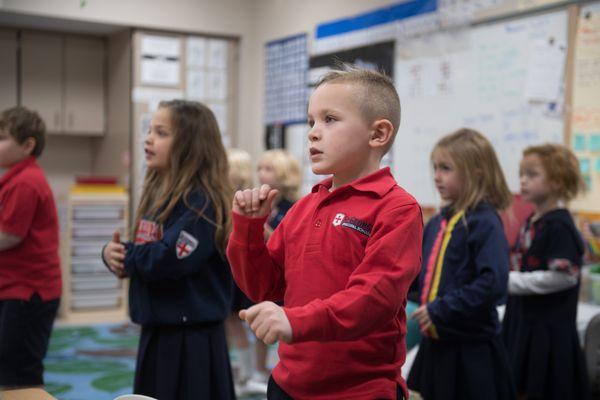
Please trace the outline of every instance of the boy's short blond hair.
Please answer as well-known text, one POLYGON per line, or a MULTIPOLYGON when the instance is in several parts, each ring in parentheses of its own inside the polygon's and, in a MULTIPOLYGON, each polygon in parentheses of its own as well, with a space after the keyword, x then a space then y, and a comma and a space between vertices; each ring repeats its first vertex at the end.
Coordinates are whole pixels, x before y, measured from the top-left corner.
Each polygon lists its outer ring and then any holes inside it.
POLYGON ((289 201, 294 201, 298 199, 298 193, 301 183, 302 177, 300 163, 287 151, 280 149, 272 149, 264 152, 258 161, 258 165, 267 163, 271 165, 275 172, 277 178, 278 186, 277 188, 280 192, 281 196, 289 201))
POLYGON ((539 145, 527 147, 523 152, 523 156, 536 155, 540 158, 548 179, 552 184, 554 194, 562 200, 569 201, 573 199, 580 193, 584 192, 586 188, 580 169, 579 162, 576 156, 568 148, 563 145, 552 143, 547 143, 539 145))
POLYGON ((391 140, 384 150, 387 152, 392 145, 400 125, 401 111, 400 100, 392 80, 382 73, 364 69, 360 69, 348 64, 343 64, 343 70, 331 71, 324 75, 317 83, 316 88, 325 84, 347 84, 354 85, 357 89, 358 95, 355 100, 365 120, 371 123, 378 119, 386 119, 390 121, 393 127, 393 132, 391 140))
POLYGON ((240 149, 232 148, 227 150, 227 156, 229 164, 229 177, 235 190, 240 190, 250 188, 253 186, 253 171, 250 153, 240 149))

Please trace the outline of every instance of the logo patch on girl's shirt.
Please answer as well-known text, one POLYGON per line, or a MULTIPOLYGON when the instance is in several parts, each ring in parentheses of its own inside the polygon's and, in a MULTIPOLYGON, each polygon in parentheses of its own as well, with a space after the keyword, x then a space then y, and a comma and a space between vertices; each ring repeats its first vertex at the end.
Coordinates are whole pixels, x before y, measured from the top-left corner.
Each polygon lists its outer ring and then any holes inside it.
POLYGON ((148 243, 157 241, 162 239, 162 226, 152 221, 142 219, 139 224, 134 242, 136 245, 148 243))
POLYGON ((352 229, 357 231, 362 234, 366 236, 370 236, 371 232, 372 226, 365 222, 355 217, 346 216, 342 213, 337 213, 333 221, 333 226, 340 226, 352 229))
POLYGON ((182 230, 176 243, 175 252, 176 250, 176 255, 178 259, 182 259, 187 257, 196 249, 198 244, 198 240, 193 236, 186 231, 182 230))

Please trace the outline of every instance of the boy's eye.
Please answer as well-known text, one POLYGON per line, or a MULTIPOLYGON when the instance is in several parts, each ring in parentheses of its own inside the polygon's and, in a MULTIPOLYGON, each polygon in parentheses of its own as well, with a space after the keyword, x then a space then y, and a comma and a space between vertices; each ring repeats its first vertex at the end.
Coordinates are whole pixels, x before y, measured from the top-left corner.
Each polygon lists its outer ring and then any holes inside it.
POLYGON ((335 121, 335 118, 331 116, 326 116, 325 118, 325 122, 328 123, 335 121))
POLYGON ((311 126, 311 129, 314 125, 314 120, 308 120, 308 124, 310 128, 311 126))

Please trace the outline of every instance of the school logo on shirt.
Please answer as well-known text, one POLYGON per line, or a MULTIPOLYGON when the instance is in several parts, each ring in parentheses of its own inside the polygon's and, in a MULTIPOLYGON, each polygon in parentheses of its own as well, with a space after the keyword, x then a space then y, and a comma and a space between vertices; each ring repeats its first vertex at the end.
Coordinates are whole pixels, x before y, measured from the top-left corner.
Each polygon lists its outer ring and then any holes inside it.
POLYGON ((341 225, 345 217, 346 216, 342 213, 337 213, 333 221, 333 226, 337 226, 341 225))
POLYGON ((142 219, 139 224, 134 242, 136 245, 148 243, 156 241, 162 239, 162 226, 153 221, 142 219))
POLYGON ((333 221, 333 226, 340 226, 352 229, 366 236, 370 236, 372 227, 367 223, 355 217, 349 217, 342 213, 337 213, 333 221))
POLYGON ((176 247, 175 249, 177 258, 182 259, 187 257, 196 249, 198 244, 198 240, 193 236, 186 231, 182 230, 176 243, 176 247))

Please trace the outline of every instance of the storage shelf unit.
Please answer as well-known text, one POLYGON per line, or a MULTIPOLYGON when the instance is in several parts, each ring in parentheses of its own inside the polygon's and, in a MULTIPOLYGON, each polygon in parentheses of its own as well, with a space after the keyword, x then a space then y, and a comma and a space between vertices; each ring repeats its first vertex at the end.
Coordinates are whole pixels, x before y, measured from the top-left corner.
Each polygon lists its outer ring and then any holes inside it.
POLYGON ((67 233, 63 245, 63 294, 59 321, 69 323, 112 322, 121 321, 127 318, 127 281, 116 278, 104 265, 101 258, 101 251, 104 244, 111 240, 113 232, 118 229, 121 233, 122 240, 126 239, 128 212, 128 197, 123 189, 113 185, 97 188, 84 187, 80 185, 73 188, 69 197, 67 233))

